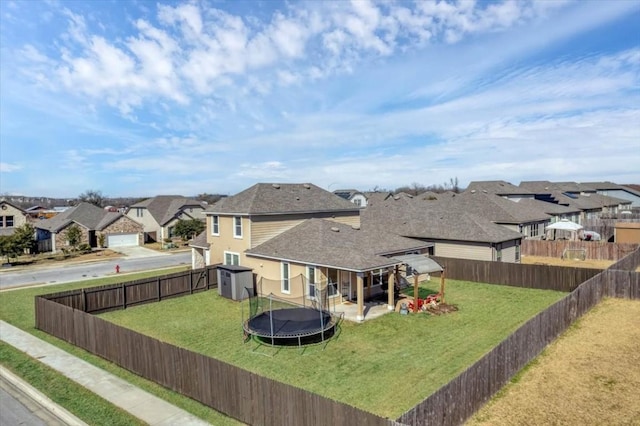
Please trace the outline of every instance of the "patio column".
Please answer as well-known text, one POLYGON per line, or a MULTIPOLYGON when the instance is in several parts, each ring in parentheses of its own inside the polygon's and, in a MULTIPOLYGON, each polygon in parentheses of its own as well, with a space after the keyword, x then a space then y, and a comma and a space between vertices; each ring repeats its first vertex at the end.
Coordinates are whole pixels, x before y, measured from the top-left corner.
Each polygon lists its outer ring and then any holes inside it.
POLYGON ((363 306, 364 291, 363 284, 363 273, 359 272, 357 275, 357 312, 356 321, 364 321, 363 306))
POLYGON ((394 286, 395 282, 394 271, 394 267, 390 267, 389 269, 388 267, 388 307, 387 305, 388 310, 394 310, 395 308, 394 297, 394 286))

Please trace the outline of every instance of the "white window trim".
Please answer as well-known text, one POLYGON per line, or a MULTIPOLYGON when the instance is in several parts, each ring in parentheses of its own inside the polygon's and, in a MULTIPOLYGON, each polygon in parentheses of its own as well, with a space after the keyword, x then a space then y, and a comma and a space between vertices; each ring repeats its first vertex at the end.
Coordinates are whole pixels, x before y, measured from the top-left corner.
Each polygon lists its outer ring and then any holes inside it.
POLYGON ((327 280, 327 294, 329 299, 335 298, 337 297, 341 297, 340 287, 341 270, 334 268, 327 268, 326 274, 327 280), (329 270, 335 270, 337 273, 335 285, 335 292, 333 295, 329 294, 329 287, 331 286, 331 282, 329 279, 329 270))
POLYGON ((227 264, 226 261, 227 254, 231 255, 232 259, 235 256, 237 256, 238 262, 237 264, 239 267, 240 263, 240 254, 235 252, 228 251, 224 251, 223 256, 224 254, 223 263, 223 264, 228 265, 234 265, 233 263, 227 264))
POLYGON ((307 289, 304 290, 307 294, 307 298, 311 300, 315 300, 315 295, 311 295, 309 291, 309 284, 311 280, 310 281, 309 272, 311 270, 313 270, 314 280, 313 284, 315 289, 318 273, 318 268, 314 265, 307 265, 305 270, 306 274, 307 282, 307 289))
POLYGON ((284 294, 290 294, 291 292, 291 271, 290 264, 287 262, 281 262, 281 292, 284 294), (284 285, 285 281, 284 275, 285 267, 287 271, 287 278, 286 278, 288 289, 287 288, 286 290, 284 285))
POLYGON ((215 215, 211 216, 211 223, 212 235, 215 236, 219 236, 220 234, 219 229, 220 231, 220 222, 219 217, 218 215, 215 215), (216 233, 216 229, 217 227, 217 231, 216 233), (214 221, 215 218, 215 223, 214 221))
POLYGON ((238 239, 242 239, 243 237, 243 230, 242 217, 240 216, 234 216, 233 219, 233 232, 234 238, 238 239), (238 235, 236 231, 237 231, 236 222, 237 219, 241 220, 240 221, 240 234, 238 235))

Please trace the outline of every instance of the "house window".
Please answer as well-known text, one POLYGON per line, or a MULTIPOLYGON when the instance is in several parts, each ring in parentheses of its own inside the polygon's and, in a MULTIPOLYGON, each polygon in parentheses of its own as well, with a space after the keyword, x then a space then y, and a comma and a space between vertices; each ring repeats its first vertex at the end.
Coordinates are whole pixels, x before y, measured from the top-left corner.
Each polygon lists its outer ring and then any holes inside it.
POLYGON ((306 271, 307 269, 307 294, 309 299, 316 299, 316 270, 315 266, 307 266, 306 271))
POLYGON ((380 269, 372 271, 372 286, 382 285, 385 283, 387 276, 388 275, 386 270, 382 269, 380 269))
POLYGON ((7 227, 7 228, 15 226, 14 225, 14 216, 4 216, 0 217, 0 228, 7 227))
POLYGON ((498 262, 502 262, 502 245, 497 245, 496 248, 496 261, 498 262))
POLYGON ((216 215, 211 217, 211 223, 212 235, 219 235, 219 216, 216 215))
POLYGON ((227 265, 238 265, 240 264, 239 259, 239 255, 238 253, 228 252, 224 252, 225 257, 224 260, 224 264, 227 265))
POLYGON ((520 245, 518 242, 515 247, 515 260, 516 262, 520 262, 520 253, 521 255, 520 249, 521 251, 520 245))
POLYGON ((143 215, 144 209, 142 208, 136 208, 136 217, 143 217, 143 215))
POLYGON ((168 228, 168 236, 169 238, 173 238, 175 235, 175 227, 171 226, 169 227, 168 228))
POLYGON ((539 235, 539 224, 537 223, 533 224, 530 224, 529 228, 530 232, 529 235, 530 237, 534 237, 539 235))
POLYGON ((281 289, 282 293, 290 294, 290 264, 286 262, 282 262, 281 265, 281 289))
POLYGON ((361 206, 361 200, 358 198, 357 198, 353 200, 354 204, 358 205, 356 206, 361 206))
POLYGON ((238 216, 234 216, 234 238, 242 238, 242 218, 238 216))

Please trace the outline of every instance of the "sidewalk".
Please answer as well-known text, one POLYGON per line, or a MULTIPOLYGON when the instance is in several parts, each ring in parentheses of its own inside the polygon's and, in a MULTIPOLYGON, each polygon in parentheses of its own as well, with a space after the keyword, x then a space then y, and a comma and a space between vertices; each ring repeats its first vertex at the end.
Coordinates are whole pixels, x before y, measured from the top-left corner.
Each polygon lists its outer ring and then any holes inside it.
POLYGON ((152 426, 187 425, 208 425, 208 423, 173 405, 133 385, 82 360, 7 323, 0 321, 0 339, 66 376, 108 401, 119 407, 152 426))

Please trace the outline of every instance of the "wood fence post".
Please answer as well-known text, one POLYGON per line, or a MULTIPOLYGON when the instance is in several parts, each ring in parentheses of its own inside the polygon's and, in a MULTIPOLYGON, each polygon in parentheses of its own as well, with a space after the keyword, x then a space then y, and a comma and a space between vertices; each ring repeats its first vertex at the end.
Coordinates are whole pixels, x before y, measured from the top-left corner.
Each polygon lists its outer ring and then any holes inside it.
POLYGON ((123 303, 123 309, 126 309, 127 305, 126 300, 126 285, 124 282, 122 285, 123 303))
POLYGON ((157 280, 157 296, 158 302, 161 301, 161 284, 160 277, 158 277, 157 280))
POLYGON ((84 288, 82 290, 82 308, 83 312, 87 312, 87 303, 86 292, 84 288))
POLYGON ((190 294, 193 294, 193 271, 189 271, 189 282, 190 294))

